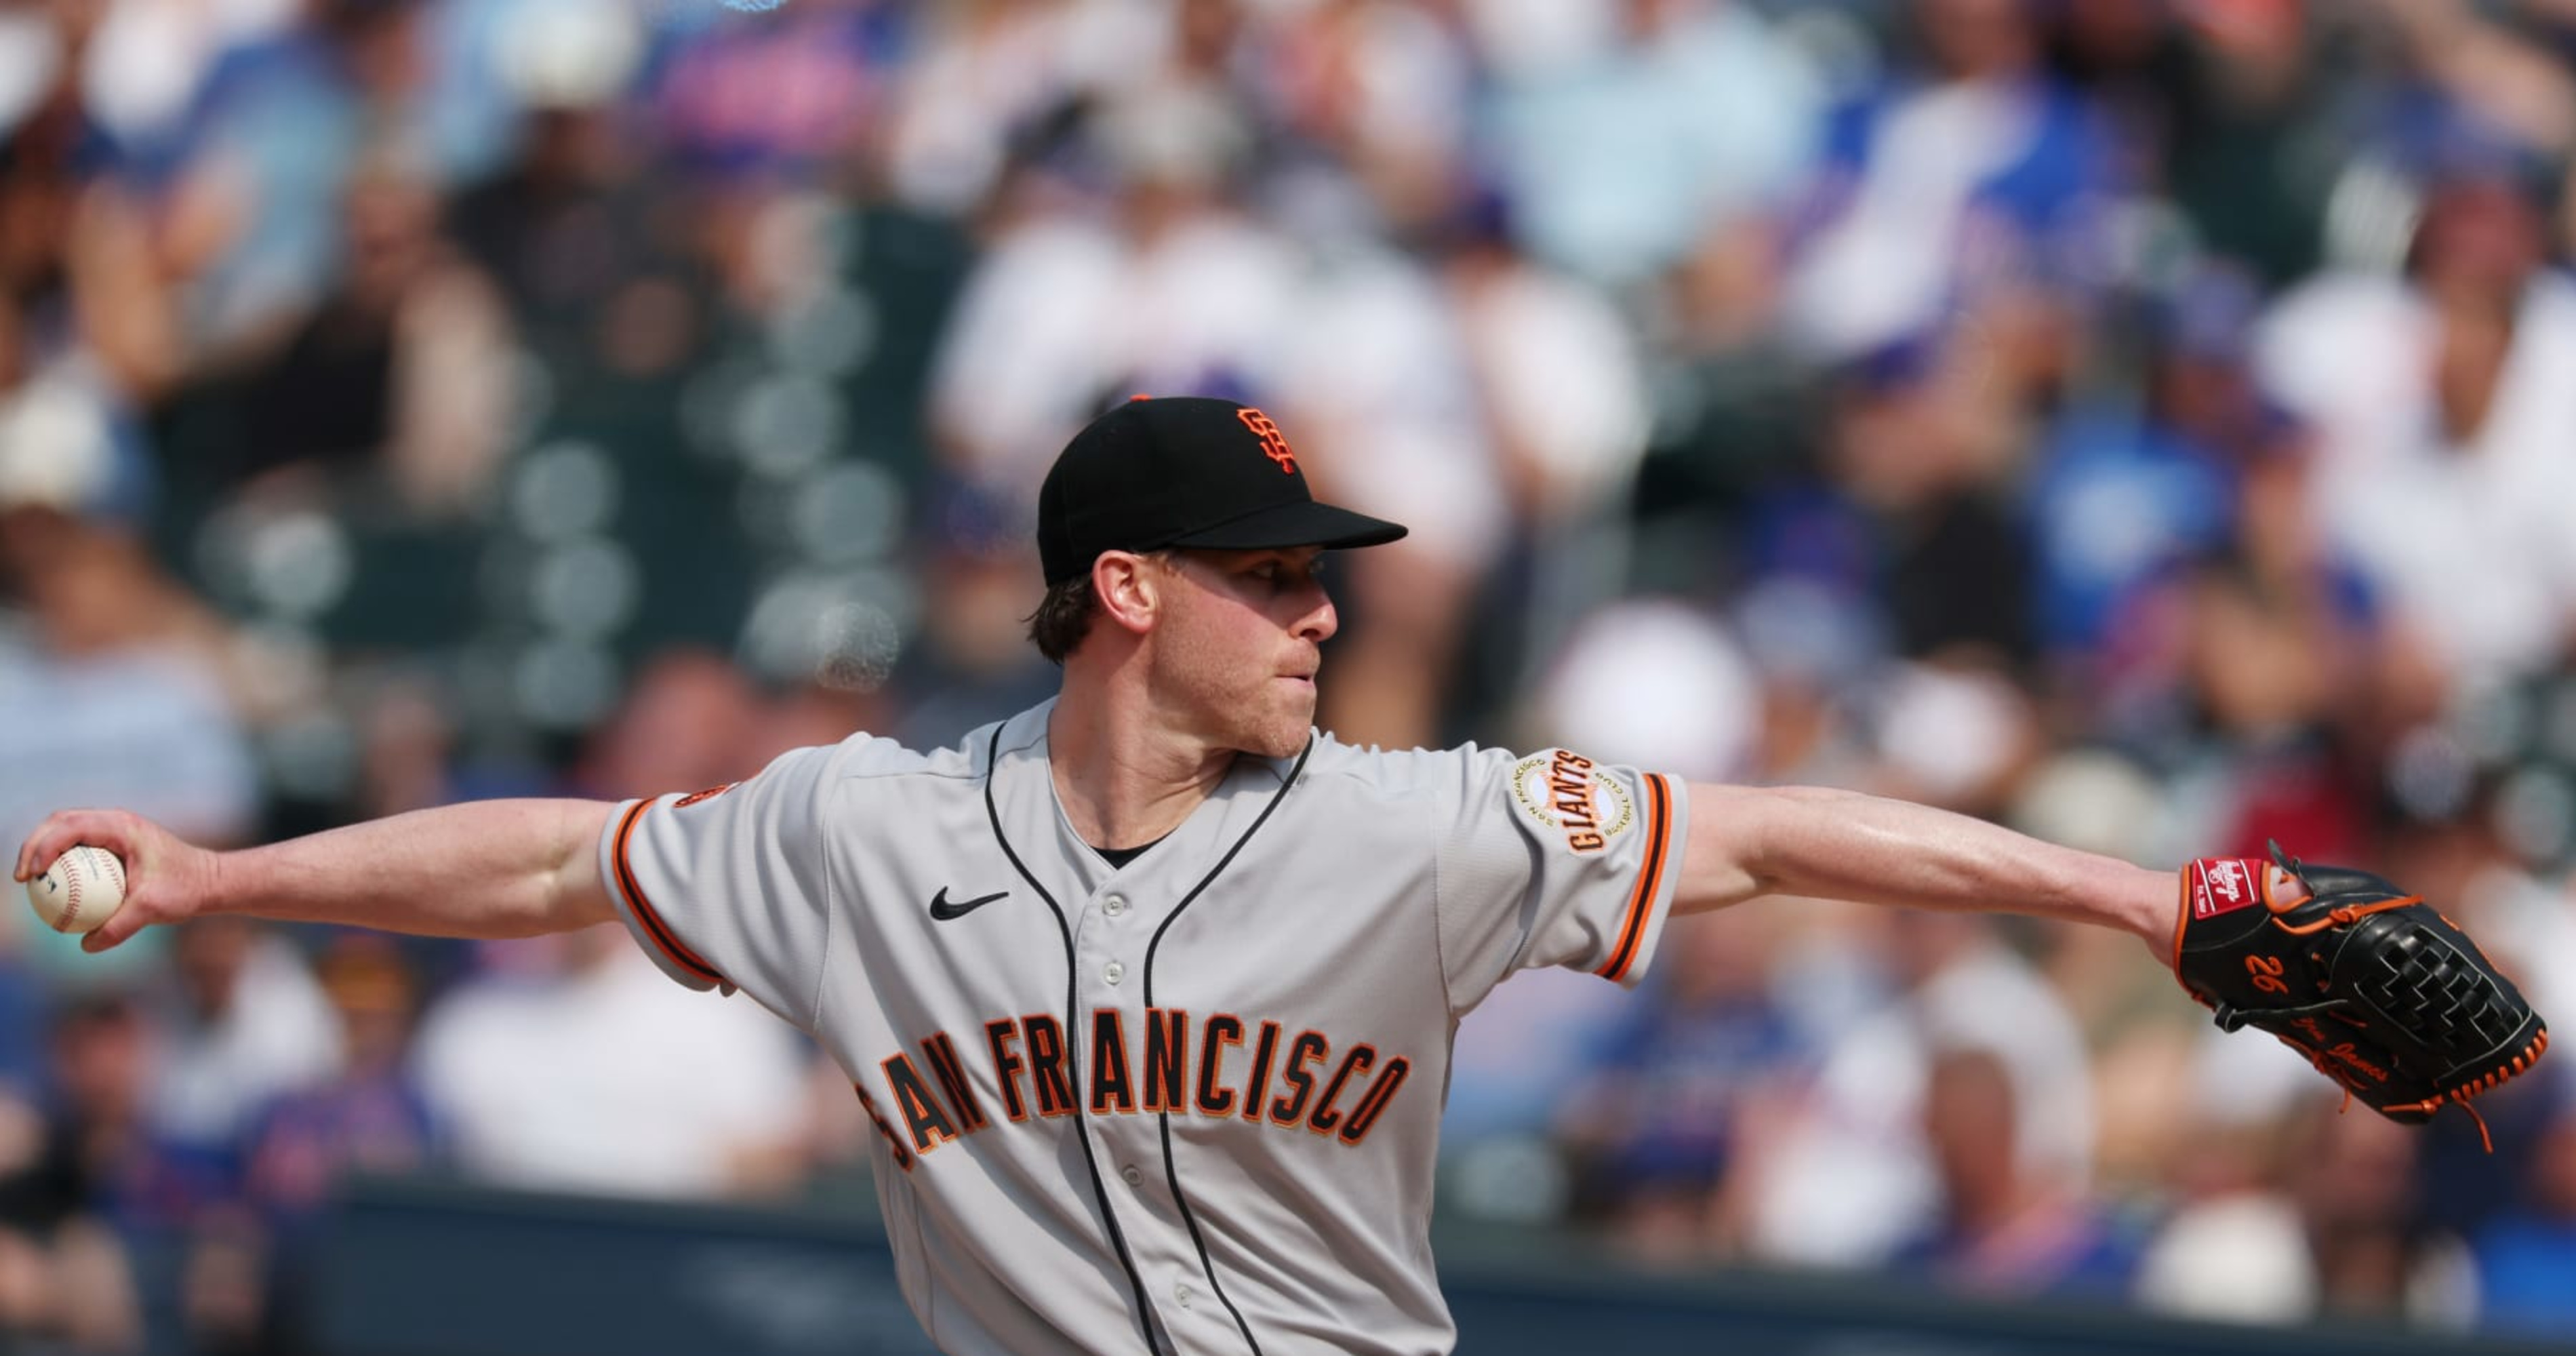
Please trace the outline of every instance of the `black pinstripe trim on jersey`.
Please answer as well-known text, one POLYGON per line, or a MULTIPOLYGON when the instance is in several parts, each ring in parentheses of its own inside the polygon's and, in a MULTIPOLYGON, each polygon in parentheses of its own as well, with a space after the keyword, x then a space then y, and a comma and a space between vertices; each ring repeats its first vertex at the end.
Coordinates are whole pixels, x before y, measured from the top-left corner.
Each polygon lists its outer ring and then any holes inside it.
POLYGON ((617 884, 627 897, 636 918, 672 963, 686 972, 717 986, 729 984, 724 975, 678 939, 650 902, 630 864, 628 846, 633 831, 644 812, 655 803, 649 798, 637 802, 622 819, 613 837, 611 857, 617 884))
MULTIPOLYGON (((1312 733, 1281 786, 1251 824, 1209 872, 1174 906, 1149 941, 1143 984, 1143 999, 1149 1011, 1153 1008, 1154 959, 1161 940, 1174 921, 1222 873, 1280 805, 1301 774, 1314 746, 1312 733)), ((1211 1288, 1233 1318, 1255 1356, 1259 1356, 1260 1347, 1241 1311, 1224 1291, 1209 1257, 1208 1249, 1180 1183, 1172 1147, 1169 1110, 1158 1113, 1167 1181, 1211 1288)))
POLYGON ((1120 1264, 1131 1282, 1137 1309, 1137 1319, 1149 1356, 1156 1352, 1152 1329, 1155 1322, 1140 1273, 1134 1264, 1112 1206, 1089 1139, 1078 1049, 1080 1031, 1077 969, 1069 925, 1060 905, 1025 865, 1008 840, 999 817, 993 787, 998 764, 999 742, 1007 722, 996 727, 988 751, 984 796, 994 838, 1013 867, 1047 905, 1058 924, 1067 963, 1067 997, 1064 1071, 1073 1091, 1076 1138, 1081 1147, 1097 1203, 1120 1264))

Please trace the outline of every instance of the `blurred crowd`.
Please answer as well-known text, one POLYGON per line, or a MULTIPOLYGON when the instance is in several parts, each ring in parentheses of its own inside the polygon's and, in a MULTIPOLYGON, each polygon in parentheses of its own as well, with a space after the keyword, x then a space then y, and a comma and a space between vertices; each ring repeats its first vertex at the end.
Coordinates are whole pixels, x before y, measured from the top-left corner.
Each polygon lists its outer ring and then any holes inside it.
MULTIPOLYGON (((1029 534, 1037 479, 1070 430, 1127 392, 1226 394, 1272 411, 1333 498, 1413 526, 1408 542, 1344 561, 1323 723, 1358 743, 1555 743, 1696 778, 1859 787, 1947 806, 2145 864, 2264 848, 2385 870, 2461 917, 2552 1015, 2576 1012, 2576 380, 2576 2, 2539 0, 26 0, 0 19, 0 834, 74 803, 132 807, 203 843, 239 844, 466 798, 693 790, 859 727, 935 746, 1052 690, 1021 625, 1039 590, 1029 534)), ((2135 944, 2107 935, 1791 901, 1675 924, 1642 995, 1555 973, 1508 984, 1463 1027, 1439 1199, 1457 1220, 1571 1230, 1650 1265, 1870 1267, 1987 1295, 2066 1295, 2258 1321, 2337 1313, 2506 1331, 2576 1330, 2576 1080, 2554 1063, 2499 1093, 2418 1133, 2349 1113, 2302 1062, 2253 1035, 2222 1040, 2135 944)), ((94 958, 0 911, 0 1331, 79 1350, 301 1351, 316 1224, 353 1173, 434 1173, 542 1190, 789 1199, 863 1190, 863 1124, 842 1081, 776 1022, 670 986, 617 931, 481 946, 202 921, 94 958)))

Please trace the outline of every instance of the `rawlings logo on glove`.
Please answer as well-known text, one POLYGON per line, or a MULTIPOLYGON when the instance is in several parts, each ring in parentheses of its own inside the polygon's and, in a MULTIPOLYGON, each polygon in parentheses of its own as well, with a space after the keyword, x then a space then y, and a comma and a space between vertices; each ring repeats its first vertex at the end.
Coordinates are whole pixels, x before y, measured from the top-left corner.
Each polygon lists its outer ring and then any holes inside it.
POLYGON ((2273 845, 2273 859, 2201 859, 2183 868, 2174 957, 2176 976, 2227 1031, 2254 1025, 2273 1034, 2362 1101, 2400 1123, 2423 1123, 2444 1105, 2458 1104, 2477 1117, 2468 1100, 2529 1069, 2548 1044, 2545 1023, 2469 938, 2438 911, 2373 874, 2346 868, 2302 865, 2273 845))

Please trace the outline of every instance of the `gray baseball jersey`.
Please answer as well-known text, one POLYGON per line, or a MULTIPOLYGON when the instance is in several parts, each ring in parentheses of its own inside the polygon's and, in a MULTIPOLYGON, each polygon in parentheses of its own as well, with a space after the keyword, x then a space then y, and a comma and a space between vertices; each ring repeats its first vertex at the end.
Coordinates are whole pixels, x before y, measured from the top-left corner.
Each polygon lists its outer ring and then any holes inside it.
POLYGON ((927 755, 867 735, 787 754, 743 784, 620 805, 599 849, 624 919, 656 961, 684 985, 743 991, 818 1040, 848 1074, 876 1129, 873 1165, 902 1290, 934 1342, 950 1353, 1437 1353, 1455 1339, 1427 1243, 1437 1136, 1457 1021, 1517 968, 1568 965, 1633 985, 1651 961, 1679 870, 1687 806, 1675 782, 1563 752, 1381 752, 1318 737, 1290 760, 1241 759, 1215 792, 1170 836, 1117 869, 1075 835, 1059 805, 1047 763, 1047 703, 927 755))

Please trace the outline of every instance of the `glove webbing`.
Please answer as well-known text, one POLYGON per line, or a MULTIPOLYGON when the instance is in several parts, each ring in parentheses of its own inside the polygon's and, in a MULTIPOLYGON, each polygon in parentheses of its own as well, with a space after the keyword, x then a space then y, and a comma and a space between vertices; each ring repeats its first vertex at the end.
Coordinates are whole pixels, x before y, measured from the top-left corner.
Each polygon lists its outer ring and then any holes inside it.
POLYGON ((2401 1022, 2418 1038, 2434 1043, 2452 1042, 2462 1029, 2492 1046, 2509 1037, 2512 1025, 2499 1022, 2485 975, 2468 964, 2452 944, 2420 926, 2396 941, 2392 950, 2378 955, 2385 972, 2359 985, 2383 1013, 2409 1016, 2413 1020, 2401 1022))

